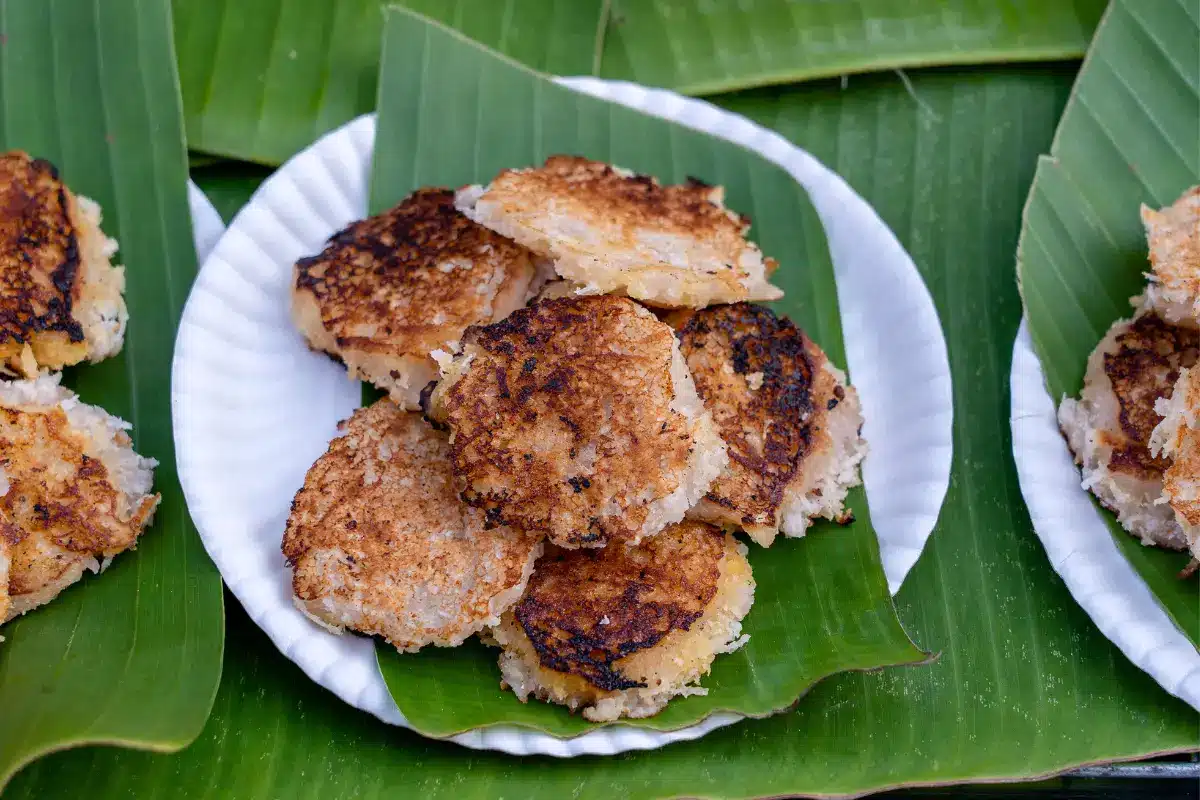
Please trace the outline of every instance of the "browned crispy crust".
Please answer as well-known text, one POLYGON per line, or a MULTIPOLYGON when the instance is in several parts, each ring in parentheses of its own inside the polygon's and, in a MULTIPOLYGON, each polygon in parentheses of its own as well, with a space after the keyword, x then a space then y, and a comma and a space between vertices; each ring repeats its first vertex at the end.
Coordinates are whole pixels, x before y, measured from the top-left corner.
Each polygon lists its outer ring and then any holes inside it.
POLYGON ((564 550, 552 547, 540 561, 522 599, 515 608, 515 616, 537 652, 541 666, 581 677, 603 691, 617 691, 646 685, 622 675, 614 666, 615 661, 655 645, 674 630, 687 630, 700 617, 716 593, 724 547, 724 534, 705 523, 686 521, 673 526, 631 548, 616 546, 600 549, 564 550))
POLYGON ((555 155, 548 158, 542 168, 524 171, 504 171, 498 177, 493 185, 502 185, 507 174, 518 174, 526 184, 526 190, 545 196, 572 194, 588 197, 590 207, 600 216, 627 227, 631 231, 645 225, 706 237, 720 237, 733 234, 740 238, 751 225, 750 218, 731 211, 718 204, 723 198, 723 190, 689 176, 683 184, 662 186, 652 175, 625 175, 609 164, 573 155, 555 155))
POLYGON ((327 623, 383 636, 400 650, 415 650, 427 644, 456 645, 508 606, 495 607, 502 595, 511 594, 506 604, 516 601, 540 541, 536 535, 505 529, 482 531, 481 513, 461 504, 454 489, 446 435, 432 430, 419 413, 406 413, 386 398, 358 411, 338 428, 343 432, 311 467, 293 501, 281 548, 293 572, 293 594, 327 623))
POLYGON ((1136 317, 1127 331, 1117 336, 1115 352, 1104 354, 1104 368, 1120 407, 1119 417, 1120 433, 1101 431, 1113 448, 1109 469, 1146 479, 1160 479, 1170 464, 1169 459, 1152 457, 1148 447, 1152 431, 1161 419, 1154 409, 1157 398, 1170 398, 1181 368, 1191 368, 1200 354, 1200 331, 1168 324, 1152 312, 1136 317))
POLYGON ((730 463, 705 496, 747 525, 775 525, 786 487, 796 478, 811 445, 812 423, 821 416, 813 403, 820 398, 830 411, 845 396, 841 386, 828 387, 833 393, 818 391, 823 354, 796 325, 763 306, 742 303, 674 313, 667 321, 674 326, 698 392, 716 422, 728 448, 730 463))
MULTIPOLYGON (((80 255, 76 231, 70 216, 71 202, 68 191, 52 164, 19 151, 12 151, 0 156, 0 355, 13 355, 37 337, 56 336, 72 343, 82 343, 85 335, 81 324, 73 315, 73 306, 78 301, 79 289, 77 278, 80 268, 80 255)), ((86 355, 86 347, 81 346, 78 361, 86 355)))
POLYGON ((87 455, 84 437, 72 430, 62 409, 55 407, 40 413, 0 407, 0 466, 9 481, 9 490, 0 500, 0 533, 11 547, 10 594, 14 600, 25 594, 34 594, 61 579, 84 560, 113 556, 133 546, 158 503, 157 495, 145 497, 137 509, 123 509, 120 495, 102 461, 87 455), (46 551, 45 544, 58 550, 46 551))
POLYGON ((546 532, 554 543, 565 547, 602 546, 612 539, 635 539, 647 517, 646 507, 636 499, 646 491, 658 499, 676 490, 693 445, 688 419, 669 408, 675 393, 670 369, 673 335, 671 329, 627 299, 609 295, 548 300, 518 311, 500 323, 468 329, 463 339, 464 353, 472 359, 466 373, 446 390, 437 392, 432 416, 449 424, 454 462, 466 502, 486 510, 488 523, 546 532), (619 512, 602 513, 615 504, 619 512))
MULTIPOLYGON (((387 212, 353 223, 332 237, 322 253, 296 262, 295 290, 310 293, 316 300, 324 328, 333 337, 338 349, 422 357, 460 336, 467 325, 492 322, 496 297, 531 281, 536 271, 534 258, 528 250, 468 219, 454 208, 454 192, 440 188, 422 188, 387 212)), ((525 302, 523 293, 516 305, 525 302)))

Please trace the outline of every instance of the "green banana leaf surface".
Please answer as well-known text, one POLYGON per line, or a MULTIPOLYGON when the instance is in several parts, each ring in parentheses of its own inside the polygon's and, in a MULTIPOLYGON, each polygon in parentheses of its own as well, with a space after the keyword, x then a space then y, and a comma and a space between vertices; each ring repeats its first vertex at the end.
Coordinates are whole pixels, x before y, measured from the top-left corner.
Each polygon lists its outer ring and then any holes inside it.
MULTIPOLYGON (((1155 209, 1170 204, 1186 189, 1200 182, 1200 6, 1190 0, 1115 0, 1104 18, 1059 126, 1050 154, 1040 160, 1025 214, 1017 265, 1030 329, 1053 399, 1079 395, 1088 356, 1113 323, 1134 313, 1128 299, 1143 292, 1148 265, 1146 240, 1138 210, 1142 202, 1155 209)), ((1146 547, 1124 530, 1109 511, 1102 511, 1120 548, 1171 617, 1194 644, 1200 644, 1200 577, 1180 578, 1190 555, 1146 547)))
POLYGON ((630 80, 692 94, 706 94, 869 71, 933 65, 1066 59, 1082 56, 1107 0, 1070 2, 963 0, 858 0, 849 3, 838 0, 756 0, 750 3, 707 0, 613 0, 599 74, 603 77, 630 80))
POLYGON ((103 231, 121 243, 116 262, 126 266, 129 321, 122 355, 99 364, 68 368, 64 379, 83 399, 131 422, 135 449, 159 461, 154 480, 163 502, 135 551, 119 556, 101 576, 88 575, 50 604, 3 627, 0 648, 0 788, 15 771, 42 754, 83 744, 108 743, 161 751, 177 750, 199 735, 211 708, 221 674, 224 628, 222 585, 189 520, 175 470, 169 399, 173 332, 196 269, 187 198, 187 164, 170 32, 170 7, 164 0, 110 0, 103 7, 80 0, 13 0, 0 5, 0 138, 4 149, 20 148, 54 163, 72 190, 95 200, 104 208, 103 231))
MULTIPOLYGON (((279 164, 320 135, 374 108, 381 32, 387 0, 243 0, 215 3, 205 0, 174 0, 176 41, 189 146, 207 153, 269 164, 279 164)), ((408 0, 404 4, 446 22, 514 57, 550 73, 591 74, 605 23, 605 0, 408 0)))

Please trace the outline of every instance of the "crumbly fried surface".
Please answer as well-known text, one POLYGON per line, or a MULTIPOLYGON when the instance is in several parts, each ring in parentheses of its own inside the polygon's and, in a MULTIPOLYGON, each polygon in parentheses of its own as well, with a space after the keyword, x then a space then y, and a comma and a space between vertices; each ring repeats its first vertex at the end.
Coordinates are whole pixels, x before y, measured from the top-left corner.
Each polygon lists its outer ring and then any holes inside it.
POLYGON ((309 471, 302 489, 297 493, 284 534, 283 551, 293 570, 293 588, 297 606, 317 622, 338 632, 345 628, 383 637, 401 651, 415 651, 426 645, 456 646, 487 625, 496 624, 501 613, 519 599, 542 547, 540 537, 502 527, 485 530, 481 513, 462 504, 454 488, 446 434, 434 430, 419 414, 403 412, 389 398, 357 411, 342 427, 342 433, 309 471))
POLYGON ((486 511, 488 523, 544 532, 562 547, 600 547, 615 539, 632 544, 676 521, 702 496, 728 459, 709 413, 701 405, 671 329, 632 301, 611 295, 542 301, 515 313, 499 324, 467 329, 460 354, 442 364, 442 379, 429 399, 429 417, 450 427, 452 458, 467 502, 486 511))
MULTIPOLYGON (((0 624, 8 619, 8 615, 11 603, 10 602, 8 586, 11 559, 9 542, 4 534, 0 531, 0 624)), ((0 482, 0 490, 5 488, 0 482)))
POLYGON ((541 168, 503 170, 488 187, 467 187, 458 193, 458 206, 473 219, 551 259, 559 276, 583 285, 588 293, 620 293, 660 307, 703 307, 712 303, 779 299, 783 293, 767 281, 776 263, 764 257, 758 247, 744 238, 751 222, 723 206, 723 189, 693 179, 682 185, 661 186, 655 179, 577 156, 551 156, 541 168))
POLYGON ((0 501, 0 537, 7 541, 10 558, 8 584, 9 604, 4 622, 51 600, 88 570, 97 571, 101 562, 131 548, 150 521, 160 498, 150 492, 154 462, 133 453, 125 424, 97 408, 81 404, 73 394, 58 386, 56 379, 44 378, 0 384, 0 501))
POLYGON ((1171 325, 1149 310, 1115 323, 1090 356, 1080 400, 1065 399, 1059 409, 1059 421, 1078 462, 1082 467, 1085 487, 1118 516, 1124 527, 1147 543, 1181 550, 1187 543, 1168 505, 1156 502, 1162 495, 1164 473, 1170 464, 1167 459, 1153 455, 1149 446, 1152 434, 1160 419, 1154 408, 1160 397, 1169 399, 1182 369, 1193 367, 1200 353, 1200 334, 1194 328, 1171 325))
POLYGON ((1170 397, 1159 400, 1155 408, 1163 418, 1152 434, 1150 447, 1153 454, 1171 462, 1163 477, 1163 496, 1169 504, 1194 556, 1200 557, 1200 368, 1182 369, 1170 397))
POLYGON ((23 152, 13 151, 0 156, 0 373, 34 378, 40 369, 57 370, 87 359, 96 361, 120 351, 126 316, 123 298, 124 272, 108 263, 117 246, 99 231, 99 207, 85 198, 76 198, 61 181, 55 166, 44 160, 31 158, 23 152))
POLYGON ((1174 204, 1160 210, 1154 210, 1142 205, 1141 215, 1146 231, 1152 270, 1146 296, 1151 306, 1166 320, 1177 324, 1183 322, 1194 325, 1200 317, 1200 186, 1194 186, 1183 194, 1174 204))
POLYGON ((469 220, 455 209, 453 191, 426 187, 415 192, 393 209, 353 224, 334 236, 321 254, 296 262, 292 316, 312 347, 340 358, 352 372, 385 390, 403 407, 417 409, 420 390, 437 374, 429 353, 459 340, 467 326, 498 321, 522 305, 538 290, 550 269, 539 270, 539 260, 525 248, 469 220))
POLYGON ((754 583, 742 544, 711 526, 687 520, 632 548, 613 546, 598 550, 551 550, 543 557, 523 597, 492 634, 504 651, 499 659, 505 683, 524 701, 530 694, 574 709, 585 708, 584 717, 597 721, 653 715, 674 696, 704 692, 692 685, 707 673, 716 655, 740 647, 740 623, 752 604, 754 583))
POLYGON ((768 547, 782 527, 785 534, 801 536, 814 516, 842 520, 847 490, 860 482, 857 467, 867 449, 859 434, 862 422, 856 393, 841 380, 821 349, 787 318, 778 316, 766 307, 742 303, 678 312, 669 317, 703 403, 712 414, 729 451, 729 463, 699 504, 688 512, 690 517, 745 530, 756 542, 768 547))

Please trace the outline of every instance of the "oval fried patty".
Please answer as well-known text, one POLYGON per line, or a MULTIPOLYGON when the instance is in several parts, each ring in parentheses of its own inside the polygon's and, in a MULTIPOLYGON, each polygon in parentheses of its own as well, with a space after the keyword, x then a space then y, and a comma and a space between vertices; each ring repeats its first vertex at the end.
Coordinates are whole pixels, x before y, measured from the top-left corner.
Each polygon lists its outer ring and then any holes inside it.
POLYGON ((34 378, 40 369, 55 370, 86 360, 96 361, 120 352, 127 313, 123 299, 124 271, 108 263, 117 246, 100 232, 100 208, 86 198, 74 196, 60 179, 53 164, 13 150, 0 157, 0 373, 34 378))
POLYGON ((417 409, 420 391, 437 373, 429 353, 459 339, 467 326, 501 320, 535 294, 545 277, 530 251, 468 219, 455 209, 453 192, 443 189, 420 189, 389 211, 352 224, 334 236, 321 254, 296 262, 292 317, 313 348, 339 357, 351 371, 385 390, 403 407, 417 409))
POLYGON ((297 606, 318 623, 339 633, 344 628, 383 637, 402 652, 415 651, 426 645, 456 646, 487 625, 495 624, 501 613, 520 597, 541 548, 540 537, 503 528, 484 529, 482 514, 461 504, 454 489, 446 435, 431 428, 418 414, 404 412, 386 398, 356 412, 309 471, 303 487, 295 497, 283 540, 283 552, 293 569, 293 588, 297 606))
POLYGON ((160 498, 150 492, 154 462, 132 452, 126 424, 98 408, 85 405, 72 393, 58 386, 57 378, 44 377, 33 381, 0 382, 0 535, 9 545, 8 607, 4 622, 54 599, 64 588, 79 580, 85 570, 98 571, 103 562, 132 547, 150 521, 160 498))
POLYGON ((744 547, 712 526, 687 520, 634 547, 611 546, 600 550, 564 550, 553 547, 543 558, 520 601, 492 633, 504 650, 499 661, 505 683, 524 701, 530 694, 572 708, 586 707, 583 716, 596 721, 653 715, 675 695, 704 692, 689 686, 706 674, 716 655, 740 647, 740 623, 752 604, 754 584, 744 547))
POLYGON ((451 450, 465 501, 486 511, 488 522, 542 532, 562 547, 601 547, 613 539, 633 543, 677 521, 701 497, 726 462, 725 448, 694 390, 671 329, 631 300, 610 296, 551 299, 518 311, 501 323, 467 330, 461 353, 442 367, 443 379, 432 393, 428 413, 451 430, 451 450))
POLYGON ((675 313, 668 320, 676 329, 681 347, 701 399, 712 414, 729 451, 729 463, 699 504, 688 512, 690 517, 745 530, 757 543, 768 547, 781 529, 789 536, 802 536, 813 517, 841 520, 845 518, 844 500, 849 489, 860 482, 857 467, 867 448, 858 433, 862 423, 857 394, 830 363, 822 350, 786 317, 779 317, 766 307, 741 303, 675 313))
POLYGON ((1148 444, 1160 419, 1154 408, 1160 398, 1169 399, 1182 369, 1194 366, 1200 353, 1200 333, 1193 328, 1170 325, 1150 310, 1114 324, 1090 356, 1080 400, 1065 399, 1059 409, 1059 421, 1083 474, 1083 485, 1117 516, 1124 527, 1147 543, 1181 550, 1188 544, 1168 504, 1155 502, 1162 496, 1164 473, 1171 462, 1152 454, 1148 444))
POLYGON ((783 293, 767 281, 776 264, 745 238, 751 222, 723 206, 723 189, 691 179, 684 185, 662 186, 653 178, 580 157, 552 155, 541 168, 503 170, 488 187, 471 186, 458 192, 458 205, 470 218, 553 260, 559 276, 586 286, 589 293, 620 293, 660 307, 702 307, 712 303, 779 299, 783 293))
MULTIPOLYGON (((8 619, 8 613, 11 605, 8 588, 11 558, 10 553, 10 544, 2 524, 0 522, 0 624, 8 619)), ((0 481, 0 492, 7 491, 5 485, 0 481)))

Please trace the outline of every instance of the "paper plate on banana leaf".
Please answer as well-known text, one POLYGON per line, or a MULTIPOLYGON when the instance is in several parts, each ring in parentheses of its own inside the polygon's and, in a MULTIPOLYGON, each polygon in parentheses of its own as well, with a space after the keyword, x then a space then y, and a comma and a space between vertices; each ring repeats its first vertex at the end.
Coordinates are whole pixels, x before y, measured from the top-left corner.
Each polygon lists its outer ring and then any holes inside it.
POLYGON ((672 93, 589 79, 551 80, 524 69, 443 28, 402 10, 388 11, 378 115, 361 118, 319 140, 270 177, 234 221, 201 271, 182 322, 175 366, 176 435, 185 492, 208 549, 232 591, 285 655, 348 703, 389 722, 472 747, 554 755, 609 754, 693 738, 722 725, 787 709, 818 681, 833 673, 923 662, 927 657, 900 628, 891 599, 933 528, 948 485, 952 420, 947 352, 933 305, 911 261, 879 218, 843 181, 802 151, 744 118, 672 93), (580 154, 676 184, 689 176, 725 188, 727 207, 753 218, 753 239, 781 264, 773 279, 787 294, 774 308, 794 319, 849 376, 861 399, 870 453, 863 468, 866 490, 848 496, 856 521, 843 527, 820 522, 804 537, 750 550, 757 597, 741 629, 750 639, 738 651, 718 657, 701 684, 705 693, 678 699, 656 716, 601 725, 536 700, 523 704, 501 688, 495 654, 476 642, 402 655, 365 637, 335 634, 314 623, 293 605, 291 572, 279 548, 293 498, 342 421, 362 404, 362 390, 341 365, 310 350, 290 318, 289 302, 295 262, 320 252, 329 238, 354 220, 385 210, 421 186, 485 182, 502 167, 535 165, 553 153, 580 154))
MULTIPOLYGON (((1200 710, 1200 583, 1189 565, 1186 498, 1170 489, 1187 465, 1184 449, 1171 454, 1154 443, 1176 385, 1196 361, 1198 338, 1191 309, 1173 295, 1172 264, 1161 252, 1163 237, 1171 235, 1154 211, 1173 205, 1200 176, 1200 17, 1188 2, 1113 2, 1102 21, 1059 126, 1050 155, 1041 159, 1025 211, 1017 264, 1027 320, 1015 345, 1011 382, 1013 444, 1022 489, 1036 529, 1056 570, 1097 625, 1134 663, 1154 676, 1164 688, 1200 710), (1071 433, 1070 448, 1059 428, 1071 433)), ((1200 253, 1200 216, 1194 208, 1177 233, 1184 247, 1200 253)), ((1193 254, 1190 270, 1200 270, 1193 254)))

